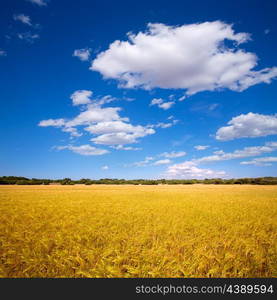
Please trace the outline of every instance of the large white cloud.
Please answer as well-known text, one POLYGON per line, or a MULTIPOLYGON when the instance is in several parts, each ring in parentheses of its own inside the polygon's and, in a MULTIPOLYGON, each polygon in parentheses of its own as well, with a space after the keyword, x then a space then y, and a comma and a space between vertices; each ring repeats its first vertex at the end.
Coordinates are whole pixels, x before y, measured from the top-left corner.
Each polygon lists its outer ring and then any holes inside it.
POLYGON ((158 88, 171 89, 185 89, 188 95, 207 90, 209 91, 226 88, 236 91, 242 91, 253 85, 261 82, 270 83, 271 79, 277 76, 277 67, 254 70, 258 59, 256 55, 238 48, 240 44, 247 42, 250 38, 248 33, 235 33, 231 25, 218 21, 214 21, 173 27, 158 23, 148 25, 147 31, 128 35, 129 40, 125 41, 116 40, 110 45, 108 50, 102 52, 92 61, 91 70, 98 71, 106 78, 118 79, 120 84, 126 88, 140 87, 146 89, 158 88), (228 47, 225 41, 230 41, 233 45, 228 47))
POLYGON ((216 135, 216 139, 224 141, 231 140, 239 138, 251 138, 277 134, 277 114, 273 115, 266 115, 255 113, 250 112, 247 114, 242 114, 238 116, 233 118, 228 122, 228 126, 222 127, 217 131, 216 135))

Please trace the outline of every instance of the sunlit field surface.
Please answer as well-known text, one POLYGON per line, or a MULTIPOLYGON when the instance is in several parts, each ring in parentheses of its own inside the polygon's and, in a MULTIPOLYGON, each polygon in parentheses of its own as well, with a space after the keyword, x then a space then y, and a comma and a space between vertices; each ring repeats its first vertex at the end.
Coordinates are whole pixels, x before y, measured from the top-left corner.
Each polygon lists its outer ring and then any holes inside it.
POLYGON ((86 186, 0 186, 0 277, 277 277, 277 186, 223 185, 130 186, 98 185, 86 186))

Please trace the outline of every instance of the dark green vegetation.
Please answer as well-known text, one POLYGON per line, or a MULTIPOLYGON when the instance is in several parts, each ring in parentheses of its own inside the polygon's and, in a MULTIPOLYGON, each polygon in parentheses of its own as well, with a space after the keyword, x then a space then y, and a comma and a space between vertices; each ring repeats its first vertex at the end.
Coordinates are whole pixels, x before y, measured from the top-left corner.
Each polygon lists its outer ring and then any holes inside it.
POLYGON ((83 184, 87 185, 96 184, 120 184, 147 185, 170 184, 195 184, 199 183, 206 184, 248 184, 271 185, 277 185, 277 177, 268 177, 250 178, 228 179, 222 179, 218 178, 210 179, 181 179, 175 180, 159 179, 155 180, 137 179, 133 180, 117 179, 110 179, 108 178, 96 180, 88 179, 73 180, 69 178, 59 179, 55 180, 47 179, 39 179, 33 178, 31 179, 24 177, 8 176, 0 177, 0 185, 42 185, 57 184, 66 185, 83 184))

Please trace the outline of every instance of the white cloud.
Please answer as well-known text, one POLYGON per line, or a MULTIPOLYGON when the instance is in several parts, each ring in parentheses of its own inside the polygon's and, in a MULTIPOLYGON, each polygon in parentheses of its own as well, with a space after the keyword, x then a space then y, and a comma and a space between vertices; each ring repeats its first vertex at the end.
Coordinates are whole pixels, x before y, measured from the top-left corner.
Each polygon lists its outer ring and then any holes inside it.
POLYGON ((136 143, 138 142, 137 139, 152 134, 156 132, 152 129, 146 129, 143 132, 139 133, 132 133, 120 132, 103 134, 91 139, 95 144, 108 145, 122 145, 136 143))
POLYGON ((104 170, 108 170, 110 168, 106 165, 104 166, 102 166, 101 169, 104 170))
POLYGON ((142 161, 135 162, 129 165, 126 166, 130 166, 143 167, 149 165, 151 162, 152 161, 154 160, 154 157, 148 156, 149 157, 144 157, 146 158, 142 161))
POLYGON ((18 15, 14 15, 13 18, 15 21, 19 21, 27 25, 32 26, 31 20, 29 16, 22 14, 16 14, 18 15))
POLYGON ((165 152, 159 155, 160 156, 168 158, 175 158, 182 157, 186 155, 186 152, 182 151, 176 152, 177 151, 174 151, 170 152, 165 152))
POLYGON ((75 146, 70 145, 66 146, 59 146, 55 148, 58 150, 63 150, 67 149, 70 150, 75 153, 86 156, 94 156, 101 155, 109 153, 109 151, 104 149, 100 149, 86 144, 87 145, 75 146))
POLYGON ((147 31, 136 34, 128 34, 129 41, 115 41, 110 45, 108 50, 102 52, 92 61, 91 70, 100 72, 104 77, 119 80, 121 86, 128 88, 140 87, 146 89, 158 88, 171 89, 185 89, 188 96, 201 91, 211 91, 225 88, 235 91, 242 91, 253 85, 263 82, 270 83, 273 78, 277 76, 277 67, 267 68, 258 71, 253 70, 259 60, 255 54, 238 48, 240 44, 247 42, 251 37, 246 33, 235 33, 231 25, 218 21, 214 21, 173 27, 158 23, 148 25, 147 31), (225 41, 231 42, 232 46, 228 47, 225 41))
POLYGON ((135 166, 139 167, 152 166, 163 165, 172 163, 172 161, 168 158, 174 158, 181 157, 186 155, 186 152, 182 151, 178 152, 173 151, 171 152, 165 152, 158 155, 156 157, 150 156, 147 157, 142 161, 135 162, 126 166, 135 166), (164 157, 167 159, 157 160, 154 162, 152 161, 158 158, 159 157, 164 157))
POLYGON ((162 159, 164 160, 159 160, 154 162, 153 165, 157 166, 155 165, 161 165, 170 164, 172 161, 168 159, 162 159))
POLYGON ((176 102, 170 101, 169 102, 165 102, 158 106, 161 108, 165 110, 166 110, 172 107, 175 103, 176 102))
POLYGON ((161 98, 153 98, 151 101, 150 106, 157 105, 159 105, 163 103, 163 99, 161 98))
POLYGON ((174 116, 171 116, 167 118, 167 120, 171 120, 170 121, 166 123, 164 122, 159 122, 155 124, 150 124, 146 127, 151 128, 169 128, 175 125, 180 121, 175 119, 174 120, 174 116))
POLYGON ((37 34, 33 34, 29 32, 24 32, 26 33, 18 33, 18 35, 17 35, 19 39, 24 40, 30 43, 31 43, 35 42, 33 41, 39 38, 40 36, 37 34))
MULTIPOLYGON (((246 147, 241 150, 236 150, 233 152, 225 153, 223 150, 215 151, 213 155, 191 160, 169 166, 164 175, 169 178, 209 178, 224 177, 227 173, 224 171, 215 171, 215 170, 199 168, 198 165, 204 163, 209 163, 227 160, 237 159, 241 159, 247 157, 259 156, 263 154, 272 152, 277 150, 277 142, 269 142, 262 146, 250 147, 246 147)), ((259 163, 266 162, 262 160, 258 159, 259 163)), ((242 164, 249 164, 251 163, 242 162, 242 164)), ((257 162, 257 158, 253 160, 257 162)))
POLYGON ((87 104, 91 103, 91 97, 93 93, 92 91, 86 90, 78 90, 74 92, 70 97, 72 100, 74 106, 85 104, 87 104))
POLYGON ((204 150, 205 150, 210 147, 207 145, 198 145, 193 147, 195 148, 195 149, 199 151, 204 150))
POLYGON ((249 165, 262 166, 271 166, 273 162, 277 162, 277 157, 264 157, 260 158, 256 158, 252 160, 248 161, 244 161, 239 164, 245 165, 249 165))
POLYGON ((90 132, 99 136, 95 137, 90 140, 97 144, 110 145, 119 145, 117 144, 123 145, 127 144, 136 143, 137 139, 155 133, 155 131, 151 128, 144 127, 140 125, 135 126, 131 124, 125 122, 119 121, 113 121, 109 122, 100 122, 94 125, 92 125, 84 129, 90 132))
POLYGON ((238 116, 233 118, 228 122, 228 126, 222 127, 217 131, 216 135, 216 139, 224 141, 231 140, 239 138, 251 138, 277 134, 277 114, 273 115, 264 115, 250 112, 247 114, 242 114, 238 116))
POLYGON ((38 125, 42 127, 46 127, 50 126, 57 127, 61 127, 65 125, 66 123, 67 122, 63 119, 62 118, 58 119, 52 119, 44 120, 40 121, 38 125))
POLYGON ((208 115, 215 116, 214 112, 215 112, 217 107, 219 107, 219 104, 217 103, 207 103, 200 101, 202 102, 197 102, 193 103, 190 107, 190 111, 194 112, 203 113, 208 115))
POLYGON ((68 128, 73 128, 77 126, 88 126, 99 122, 103 122, 121 120, 128 120, 128 118, 121 118, 118 113, 121 109, 118 107, 108 107, 104 108, 93 105, 88 105, 87 109, 81 113, 71 120, 67 120, 62 118, 58 119, 53 119, 43 120, 39 122, 39 126, 45 127, 50 126, 68 128))
POLYGON ((144 127, 139 125, 137 126, 133 126, 132 124, 128 123, 118 120, 119 121, 100 122, 94 125, 92 125, 86 128, 85 129, 90 132, 97 135, 101 134, 114 133, 122 132, 129 133, 142 133, 146 130, 145 129, 144 127))
POLYGON ((116 100, 117 100, 116 98, 111 96, 112 95, 108 95, 101 97, 102 98, 96 100, 96 103, 101 106, 102 105, 107 104, 116 100))
POLYGON ((216 109, 219 105, 218 103, 214 103, 208 106, 208 110, 212 111, 216 109))
POLYGON ((232 152, 226 153, 222 150, 214 152, 214 155, 208 156, 193 160, 196 163, 206 163, 220 161, 236 159, 239 159, 247 157, 257 156, 261 155, 265 153, 269 153, 277 150, 277 142, 267 142, 265 145, 261 146, 246 147, 241 150, 236 150, 232 152))
POLYGON ((81 112, 81 113, 71 120, 68 121, 66 125, 70 127, 84 125, 89 125, 100 122, 119 121, 117 120, 127 121, 130 119, 126 118, 121 118, 118 112, 122 109, 118 107, 100 107, 93 104, 90 104, 85 111, 81 112))
POLYGON ((7 56, 7 52, 4 50, 0 49, 0 56, 7 56))
POLYGON ((47 2, 49 1, 43 0, 25 0, 34 4, 37 4, 39 6, 47 6, 47 2))
POLYGON ((165 101, 161 98, 155 98, 151 100, 150 106, 156 105, 160 108, 166 110, 173 106, 176 103, 173 101, 163 102, 165 101))
POLYGON ((133 151, 137 151, 142 150, 142 148, 134 147, 129 147, 131 146, 126 147, 122 145, 117 145, 115 146, 111 146, 111 148, 118 150, 133 151))
POLYGON ((149 125, 154 127, 157 128, 169 128, 173 126, 173 123, 166 123, 160 122, 154 125, 149 125))
POLYGON ((180 102, 184 101, 187 97, 185 94, 184 96, 182 96, 178 99, 180 102))
POLYGON ((167 171, 165 172, 164 176, 168 178, 181 179, 190 179, 197 178, 195 179, 212 178, 218 178, 223 177, 226 175, 225 171, 217 171, 209 169, 205 169, 197 167, 196 163, 191 161, 185 161, 185 162, 173 165, 168 167, 167 171))
POLYGON ((269 29, 265 29, 264 32, 266 35, 269 34, 270 30, 269 29))
POLYGON ((90 56, 91 50, 92 49, 86 48, 82 49, 78 49, 74 50, 73 56, 76 57, 77 57, 82 61, 88 61, 90 56))
POLYGON ((51 127, 61 128, 63 132, 71 133, 69 134, 73 137, 78 137, 82 136, 82 133, 79 133, 77 129, 74 127, 67 126, 67 122, 66 120, 61 118, 62 119, 53 119, 43 120, 39 122, 38 126, 42 127, 46 127, 53 126, 51 127))
MULTIPOLYGON (((69 132, 72 136, 77 137, 83 135, 75 127, 86 126, 82 129, 89 133, 95 136, 89 140, 97 144, 116 146, 120 145, 122 147, 127 144, 137 143, 138 139, 155 133, 155 130, 151 126, 133 125, 129 123, 129 119, 125 117, 121 117, 119 114, 121 107, 103 107, 101 106, 115 99, 110 96, 106 96, 98 100, 92 100, 92 102, 86 105, 86 109, 80 113, 75 118, 68 120, 62 118, 60 119, 54 119, 42 120, 38 125, 42 127, 52 126, 59 128, 65 132, 69 132)), ((92 92, 82 90, 74 93, 71 97, 74 105, 89 103, 92 92)), ((126 148, 120 150, 127 150, 126 148)))
POLYGON ((77 129, 73 127, 66 127, 62 128, 62 131, 65 132, 70 133, 71 137, 79 137, 83 135, 82 133, 79 133, 77 129))

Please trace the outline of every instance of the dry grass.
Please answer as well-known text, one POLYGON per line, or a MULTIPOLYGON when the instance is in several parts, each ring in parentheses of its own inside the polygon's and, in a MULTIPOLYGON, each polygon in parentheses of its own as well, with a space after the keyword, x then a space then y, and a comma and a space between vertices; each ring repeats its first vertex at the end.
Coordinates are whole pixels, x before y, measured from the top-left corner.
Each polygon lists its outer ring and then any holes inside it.
POLYGON ((160 186, 98 186, 0 186, 0 277, 273 277, 277 275, 276 227, 277 223, 277 186, 222 186, 218 185, 160 186))

